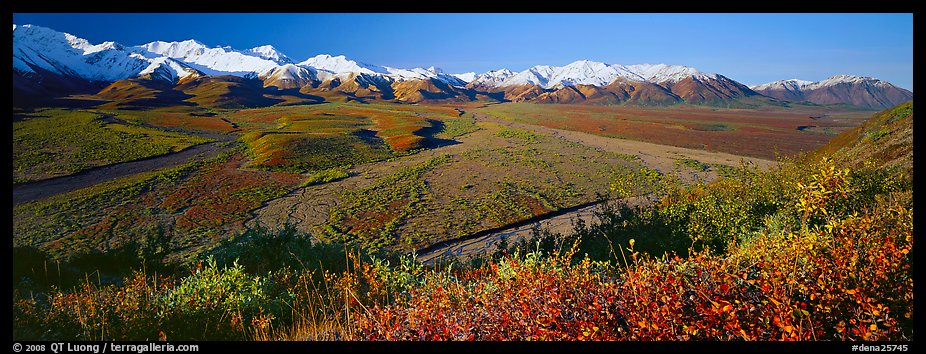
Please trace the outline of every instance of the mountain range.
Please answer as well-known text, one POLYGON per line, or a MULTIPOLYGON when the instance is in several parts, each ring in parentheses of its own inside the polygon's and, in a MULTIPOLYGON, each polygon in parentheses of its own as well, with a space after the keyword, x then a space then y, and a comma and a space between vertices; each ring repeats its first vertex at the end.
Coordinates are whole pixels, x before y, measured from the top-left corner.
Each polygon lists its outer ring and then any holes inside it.
POLYGON ((519 72, 502 69, 481 73, 448 74, 435 67, 406 69, 362 63, 342 56, 318 55, 297 63, 270 45, 241 50, 228 47, 211 47, 194 40, 175 42, 157 41, 132 47, 108 41, 97 45, 73 35, 38 26, 13 24, 13 74, 14 98, 17 102, 77 93, 93 94, 100 99, 118 101, 121 105, 182 104, 209 104, 222 107, 255 106, 274 104, 287 101, 283 96, 314 102, 330 100, 421 102, 457 102, 483 99, 520 102, 655 105, 692 104, 735 107, 802 102, 821 104, 848 104, 865 108, 886 108, 912 99, 912 92, 875 78, 838 74, 820 82, 785 80, 749 87, 721 74, 703 72, 691 67, 661 64, 623 65, 581 60, 560 67, 541 65, 519 72))

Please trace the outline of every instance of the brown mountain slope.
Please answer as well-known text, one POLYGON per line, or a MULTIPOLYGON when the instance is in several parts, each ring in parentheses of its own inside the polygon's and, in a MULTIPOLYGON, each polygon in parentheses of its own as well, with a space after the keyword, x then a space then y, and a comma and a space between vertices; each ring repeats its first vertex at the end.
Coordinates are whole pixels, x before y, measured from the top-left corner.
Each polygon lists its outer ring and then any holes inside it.
MULTIPOLYGON (((837 83, 820 87, 813 87, 821 85, 812 85, 811 87, 795 88, 784 86, 765 87, 756 92, 773 98, 795 102, 808 102, 818 104, 848 104, 864 108, 885 109, 913 99, 913 93, 907 90, 876 79, 864 77, 855 77, 855 80, 837 83)), ((844 75, 837 75, 829 79, 837 78, 844 75)))
POLYGON ((769 88, 754 90, 756 92, 766 96, 771 97, 782 100, 794 102, 798 102, 807 101, 805 97, 803 92, 798 88, 790 87, 781 87, 777 88, 769 88))
POLYGON ((578 90, 575 86, 564 86, 564 87, 551 91, 546 92, 531 100, 531 102, 542 103, 560 103, 564 104, 577 103, 581 103, 586 102, 585 95, 578 90))
POLYGON ((430 79, 424 80, 415 80, 397 81, 392 84, 393 91, 397 100, 410 103, 431 102, 465 102, 474 100, 472 95, 462 89, 456 88, 438 80, 430 79))
POLYGON ((808 91, 803 93, 803 99, 810 102, 820 104, 831 104, 848 103, 857 106, 869 108, 887 108, 911 100, 913 96, 912 92, 891 85, 890 87, 876 87, 872 85, 860 84, 841 83, 832 86, 808 91))
POLYGON ((502 98, 509 101, 516 102, 523 102, 532 100, 546 92, 544 89, 536 85, 518 85, 514 86, 504 87, 503 90, 497 91, 503 94, 502 98))
POLYGON ((357 75, 352 75, 343 79, 337 77, 322 81, 316 85, 309 85, 303 86, 300 90, 301 93, 319 96, 331 101, 349 101, 351 100, 363 102, 370 101, 389 101, 394 99, 395 95, 390 83, 382 78, 361 74, 357 75))
POLYGON ((576 90, 584 96, 585 102, 589 104, 619 104, 625 101, 630 95, 622 90, 613 91, 608 89, 608 87, 600 87, 592 85, 576 85, 576 90))
POLYGON ((701 79, 693 77, 687 77, 675 83, 669 83, 662 85, 668 88, 671 92, 689 104, 724 105, 731 101, 753 96, 758 96, 759 94, 743 85, 718 74, 716 79, 707 78, 701 79))
POLYGON ((680 98, 664 87, 651 83, 645 82, 621 80, 616 80, 603 88, 619 96, 625 97, 623 101, 630 105, 649 106, 654 105, 658 106, 675 104, 680 102, 680 98))
POLYGON ((92 94, 107 86, 106 82, 94 82, 50 73, 36 66, 33 73, 13 70, 13 106, 17 107, 48 104, 58 98, 73 94, 92 94))
POLYGON ((195 103, 183 101, 193 97, 195 97, 175 89, 173 84, 161 81, 134 78, 117 81, 99 91, 95 96, 100 99, 112 101, 100 106, 106 108, 132 108, 178 106, 193 106, 195 103))
POLYGON ((584 85, 566 86, 553 89, 545 89, 535 85, 524 85, 495 88, 468 86, 474 90, 488 92, 503 92, 505 100, 516 102, 616 105, 624 104, 638 106, 661 106, 685 103, 700 105, 739 106, 748 106, 766 104, 776 104, 776 101, 762 96, 741 84, 719 75, 717 79, 701 79, 690 77, 677 82, 660 85, 648 82, 619 79, 605 86, 584 85))
POLYGON ((226 108, 246 108, 270 106, 283 101, 279 99, 272 99, 265 96, 262 80, 244 78, 232 76, 209 76, 194 79, 176 86, 176 89, 190 96, 185 102, 191 102, 203 107, 226 108))

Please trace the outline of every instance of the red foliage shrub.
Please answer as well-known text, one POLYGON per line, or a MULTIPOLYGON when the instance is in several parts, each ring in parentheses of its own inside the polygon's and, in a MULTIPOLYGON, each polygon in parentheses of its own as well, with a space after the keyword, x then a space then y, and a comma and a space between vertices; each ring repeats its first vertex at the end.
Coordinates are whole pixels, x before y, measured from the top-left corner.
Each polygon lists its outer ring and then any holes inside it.
POLYGON ((586 260, 571 266, 558 257, 543 258, 531 253, 524 257, 509 257, 474 270, 464 269, 451 276, 436 272, 420 287, 412 289, 407 297, 385 307, 376 306, 359 320, 363 336, 375 340, 555 340, 560 339, 657 340, 902 340, 911 335, 913 283, 910 274, 912 243, 912 210, 894 198, 863 214, 850 216, 827 227, 827 231, 810 230, 794 233, 760 235, 727 255, 718 256, 700 252, 684 259, 665 257, 659 260, 637 260, 632 248, 627 250, 634 262, 621 271, 586 260))

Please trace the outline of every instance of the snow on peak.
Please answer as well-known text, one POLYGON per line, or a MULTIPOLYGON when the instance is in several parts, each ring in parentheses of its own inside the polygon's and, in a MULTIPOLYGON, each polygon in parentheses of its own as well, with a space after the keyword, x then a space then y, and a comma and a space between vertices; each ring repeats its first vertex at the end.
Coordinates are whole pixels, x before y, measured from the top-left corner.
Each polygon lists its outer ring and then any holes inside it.
POLYGON ((848 75, 843 74, 841 75, 835 75, 819 82, 813 83, 808 85, 808 88, 818 88, 832 86, 840 84, 867 84, 879 87, 886 87, 891 85, 891 84, 876 78, 860 76, 848 75))
POLYGON ((506 68, 498 70, 494 70, 475 76, 471 83, 493 87, 506 86, 502 83, 507 79, 515 74, 506 68))
POLYGON ((167 81, 177 81, 177 80, 189 77, 197 77, 202 76, 200 72, 176 60, 166 57, 160 57, 156 58, 150 59, 150 65, 137 74, 141 76, 149 75, 153 78, 161 79, 167 81))
POLYGON ((590 85, 603 86, 609 84, 618 78, 622 78, 637 81, 644 81, 639 75, 629 70, 625 66, 617 64, 608 64, 601 62, 597 62, 586 60, 579 60, 562 67, 553 67, 553 73, 544 87, 549 88, 560 86, 569 86, 581 84, 590 85))
POLYGON ((264 59, 271 60, 278 63, 282 65, 287 64, 291 64, 294 62, 285 55, 277 50, 276 48, 271 45, 265 45, 261 46, 255 47, 245 51, 248 53, 254 54, 264 59))
POLYGON ((56 31, 52 29, 44 27, 26 24, 18 27, 14 27, 13 37, 15 41, 30 41, 34 46, 44 44, 47 48, 56 47, 68 47, 71 49, 84 50, 92 46, 86 39, 80 38, 68 33, 56 31))
POLYGON ((117 43, 109 42, 94 45, 85 39, 39 26, 23 25, 14 28, 13 39, 13 63, 14 69, 27 72, 34 72, 33 68, 39 68, 65 76, 76 77, 94 81, 114 81, 136 76, 152 64, 151 60, 130 50, 117 43))
POLYGON ((293 88, 298 88, 317 80, 316 72, 313 69, 292 64, 285 64, 277 67, 260 78, 264 80, 265 86, 275 86, 282 89, 293 88))
POLYGON ((174 58, 181 58, 199 53, 206 49, 206 44, 191 39, 178 42, 172 42, 156 41, 141 45, 140 47, 149 52, 174 58))
POLYGON ((578 60, 561 67, 549 66, 535 66, 521 72, 504 74, 494 71, 477 76, 473 81, 481 84, 498 87, 530 84, 540 86, 547 89, 557 87, 583 84, 601 86, 607 85, 618 79, 623 79, 633 81, 645 81, 659 84, 668 83, 674 83, 688 77, 693 77, 701 79, 717 79, 718 75, 711 73, 704 73, 694 68, 676 65, 656 64, 640 64, 628 66, 617 64, 610 64, 588 60, 578 60))
POLYGON ((157 41, 141 45, 136 48, 150 55, 165 56, 182 61, 188 65, 211 75, 231 75, 244 76, 256 74, 260 75, 269 72, 279 65, 284 63, 264 57, 270 53, 279 54, 275 50, 271 52, 268 48, 258 47, 265 49, 261 54, 250 51, 240 51, 227 47, 209 47, 202 43, 195 40, 186 40, 179 42, 169 42, 157 41))
POLYGON ((894 85, 876 78, 850 75, 835 75, 821 81, 814 82, 796 79, 775 81, 750 87, 751 89, 759 91, 764 90, 784 90, 796 92, 823 88, 843 84, 865 84, 877 87, 888 87, 894 85))
POLYGON ((400 81, 409 80, 435 79, 454 86, 460 86, 465 85, 465 82, 456 76, 446 74, 440 69, 433 66, 426 69, 422 68, 404 69, 385 66, 373 65, 359 62, 349 59, 342 55, 334 56, 327 54, 321 54, 296 64, 300 66, 312 68, 322 73, 319 78, 327 77, 329 75, 340 76, 344 76, 352 74, 364 74, 379 77, 391 81, 396 80, 400 81))
POLYGON ((626 67, 630 70, 636 73, 647 81, 659 84, 666 83, 674 83, 682 80, 688 77, 692 77, 700 79, 717 79, 717 74, 711 73, 705 73, 700 71, 696 68, 678 65, 656 64, 637 64, 626 67))
POLYGON ((388 70, 384 67, 362 63, 348 59, 343 55, 333 56, 326 54, 321 54, 296 64, 302 66, 306 66, 336 74, 356 73, 369 74, 389 74, 388 70))
POLYGON ((498 87, 530 84, 548 88, 581 84, 602 86, 609 84, 618 78, 622 78, 637 81, 643 81, 642 77, 622 65, 614 64, 609 64, 587 60, 579 60, 560 67, 541 65, 532 67, 522 72, 513 73, 505 69, 485 73, 476 77, 473 81, 483 85, 498 87))
POLYGON ((512 75, 504 81, 506 86, 523 85, 527 84, 543 86, 547 86, 549 80, 555 73, 555 68, 550 66, 535 66, 523 71, 512 75))
POLYGON ((473 81, 476 77, 478 75, 474 72, 466 72, 468 73, 452 74, 451 75, 463 81, 468 83, 473 81))
POLYGON ((749 88, 757 91, 770 90, 785 90, 795 92, 801 91, 806 87, 813 83, 813 82, 805 80, 795 79, 788 80, 780 80, 763 84, 751 86, 749 88))

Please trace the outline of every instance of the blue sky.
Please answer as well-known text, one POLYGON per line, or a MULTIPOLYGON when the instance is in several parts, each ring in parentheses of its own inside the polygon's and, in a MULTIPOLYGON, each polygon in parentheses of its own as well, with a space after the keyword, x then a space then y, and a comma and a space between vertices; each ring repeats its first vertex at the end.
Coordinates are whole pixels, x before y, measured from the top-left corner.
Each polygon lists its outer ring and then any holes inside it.
POLYGON ((913 89, 913 15, 909 14, 13 14, 14 24, 35 24, 74 34, 93 42, 114 41, 127 45, 136 45, 156 40, 173 41, 196 39, 210 46, 228 45, 241 50, 268 43, 298 62, 317 54, 345 55, 357 61, 403 68, 436 66, 452 73, 473 71, 479 73, 504 67, 517 72, 535 65, 563 65, 581 59, 623 64, 660 63, 693 66, 703 71, 720 73, 745 84, 755 84, 782 79, 796 78, 817 81, 838 73, 877 77, 908 89, 913 89))

